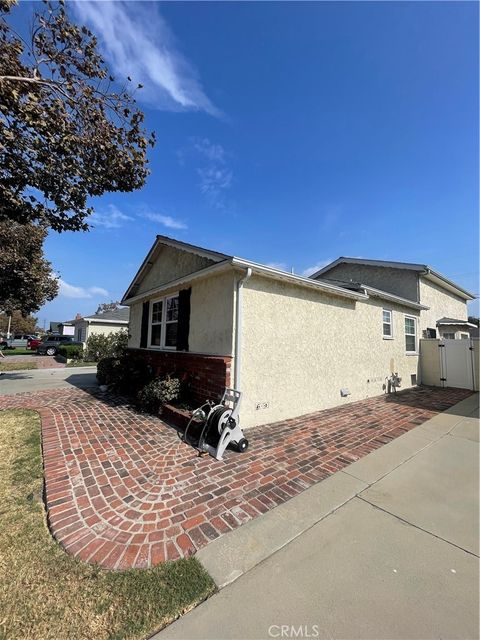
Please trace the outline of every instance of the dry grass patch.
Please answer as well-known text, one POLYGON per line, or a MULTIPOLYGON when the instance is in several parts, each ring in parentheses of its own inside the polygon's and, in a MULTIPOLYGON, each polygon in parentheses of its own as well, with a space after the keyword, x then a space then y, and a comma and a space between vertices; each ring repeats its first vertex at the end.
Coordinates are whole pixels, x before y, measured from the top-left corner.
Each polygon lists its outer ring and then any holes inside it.
POLYGON ((47 528, 44 507, 41 497, 43 480, 40 441, 40 419, 37 413, 29 410, 7 410, 0 413, 0 638, 17 639, 53 640, 145 638, 211 594, 214 589, 214 582, 194 558, 165 563, 149 570, 109 571, 83 563, 66 554, 51 536, 47 528))
POLYGON ((0 362, 0 372, 15 371, 22 370, 26 370, 37 369, 37 363, 33 362, 9 362, 2 359, 0 362))

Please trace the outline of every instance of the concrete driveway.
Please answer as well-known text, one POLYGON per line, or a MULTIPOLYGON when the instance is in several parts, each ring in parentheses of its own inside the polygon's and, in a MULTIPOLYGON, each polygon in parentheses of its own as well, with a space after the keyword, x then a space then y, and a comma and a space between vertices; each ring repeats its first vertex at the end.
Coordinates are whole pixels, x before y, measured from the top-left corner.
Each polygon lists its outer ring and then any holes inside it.
POLYGON ((478 638, 478 577, 478 393, 353 464, 271 512, 210 544, 197 555, 223 590, 157 635, 156 640, 168 639, 327 638, 383 639, 478 638))
POLYGON ((48 389, 66 389, 74 387, 83 388, 88 388, 97 386, 96 375, 96 366, 88 367, 56 368, 7 372, 0 376, 0 395, 8 395, 27 392, 41 391, 48 389))

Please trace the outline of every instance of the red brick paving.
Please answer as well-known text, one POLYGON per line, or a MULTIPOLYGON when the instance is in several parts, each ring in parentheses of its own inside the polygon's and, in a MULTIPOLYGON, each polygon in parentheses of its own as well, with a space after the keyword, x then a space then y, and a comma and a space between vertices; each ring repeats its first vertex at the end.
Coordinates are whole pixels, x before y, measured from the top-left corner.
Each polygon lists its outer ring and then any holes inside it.
POLYGON ((179 439, 176 431, 157 418, 139 413, 120 398, 106 398, 80 390, 53 390, 0 397, 0 409, 19 407, 36 409, 41 415, 47 504, 49 523, 54 536, 67 551, 80 559, 114 569, 145 567, 192 554, 210 541, 271 509, 470 395, 467 390, 419 388, 388 396, 378 397, 282 422, 255 428, 248 433, 250 448, 245 454, 228 451, 222 463, 207 457, 198 457, 196 452, 179 439))

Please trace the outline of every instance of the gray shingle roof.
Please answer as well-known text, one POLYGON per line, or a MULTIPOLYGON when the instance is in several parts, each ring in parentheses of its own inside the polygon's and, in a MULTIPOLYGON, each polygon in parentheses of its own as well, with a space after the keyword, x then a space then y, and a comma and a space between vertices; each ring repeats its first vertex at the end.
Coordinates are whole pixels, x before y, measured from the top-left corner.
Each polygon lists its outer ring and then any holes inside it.
POLYGON ((129 307, 121 307, 113 310, 106 311, 102 313, 97 313, 86 316, 89 319, 107 321, 111 320, 118 321, 122 321, 129 322, 129 315, 130 311, 129 307))

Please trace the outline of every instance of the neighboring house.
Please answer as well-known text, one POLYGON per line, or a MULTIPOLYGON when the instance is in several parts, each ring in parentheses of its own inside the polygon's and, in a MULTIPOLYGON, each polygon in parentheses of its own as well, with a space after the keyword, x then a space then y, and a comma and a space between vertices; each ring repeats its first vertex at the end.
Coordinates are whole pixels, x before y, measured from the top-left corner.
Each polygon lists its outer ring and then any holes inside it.
POLYGON ((89 316, 77 318, 73 321, 75 340, 79 342, 86 342, 91 335, 98 334, 106 335, 124 329, 128 329, 130 308, 126 307, 119 307, 119 308, 101 313, 96 313, 89 316))
POLYGON ((73 321, 66 321, 64 322, 50 322, 49 327, 49 333, 53 333, 63 335, 74 335, 74 330, 73 321))
POLYGON ((157 235, 156 240, 124 296, 122 303, 130 307, 129 355, 148 361, 159 375, 175 372, 188 375, 194 403, 220 396, 225 386, 233 386, 243 392, 240 417, 243 428, 303 415, 321 409, 383 393, 387 377, 398 372, 404 387, 416 385, 419 368, 418 345, 424 329, 436 327, 436 320, 446 316, 466 318, 466 300, 473 296, 433 271, 431 278, 410 268, 393 270, 396 285, 392 287, 388 277, 382 281, 357 284, 366 278, 341 278, 342 283, 326 281, 318 273, 308 278, 157 235), (425 292, 420 299, 418 288, 425 292))
POLYGON ((74 321, 67 321, 58 324, 59 329, 59 333, 62 335, 69 336, 73 336, 75 333, 75 328, 73 324, 74 321))

